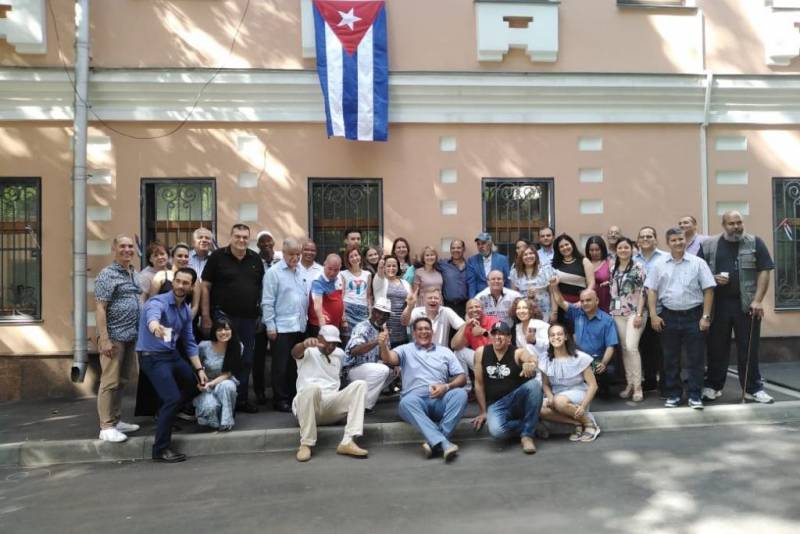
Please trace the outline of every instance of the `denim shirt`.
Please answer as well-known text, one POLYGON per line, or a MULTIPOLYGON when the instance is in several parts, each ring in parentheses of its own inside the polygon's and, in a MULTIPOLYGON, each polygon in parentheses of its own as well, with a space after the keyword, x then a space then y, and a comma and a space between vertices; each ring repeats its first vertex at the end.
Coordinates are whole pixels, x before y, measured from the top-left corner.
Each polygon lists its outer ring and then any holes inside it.
POLYGON ((281 261, 267 270, 263 278, 262 310, 263 322, 267 331, 281 333, 304 332, 306 328, 308 312, 308 295, 306 291, 306 285, 302 275, 297 269, 293 270, 289 268, 285 260, 281 261))

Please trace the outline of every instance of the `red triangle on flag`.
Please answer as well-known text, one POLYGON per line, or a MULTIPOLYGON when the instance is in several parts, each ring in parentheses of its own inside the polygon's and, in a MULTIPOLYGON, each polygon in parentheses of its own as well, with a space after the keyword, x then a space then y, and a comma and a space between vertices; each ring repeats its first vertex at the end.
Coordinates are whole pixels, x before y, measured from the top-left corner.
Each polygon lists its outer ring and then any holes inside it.
POLYGON ((384 0, 314 0, 315 6, 328 25, 340 40, 344 49, 349 55, 353 55, 365 34, 372 25, 380 10, 384 5, 384 0))

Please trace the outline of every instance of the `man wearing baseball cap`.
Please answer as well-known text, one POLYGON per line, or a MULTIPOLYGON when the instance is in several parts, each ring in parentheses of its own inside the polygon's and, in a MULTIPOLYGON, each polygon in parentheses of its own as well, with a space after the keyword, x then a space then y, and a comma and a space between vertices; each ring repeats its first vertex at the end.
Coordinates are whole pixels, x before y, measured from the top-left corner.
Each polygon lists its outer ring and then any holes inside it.
POLYGON ((381 361, 379 345, 384 341, 388 341, 389 332, 386 323, 391 314, 391 304, 387 297, 380 297, 376 300, 368 319, 361 322, 356 325, 346 346, 344 364, 349 381, 361 380, 367 383, 366 408, 371 411, 377 402, 381 391, 393 381, 395 375, 389 367, 381 361))
POLYGON ((341 342, 338 329, 331 324, 320 327, 318 338, 311 337, 293 347, 291 353, 297 364, 298 371, 297 386, 297 394, 293 402, 292 409, 300 424, 301 443, 295 458, 302 463, 311 459, 311 447, 315 446, 317 439, 317 425, 327 425, 337 423, 346 417, 346 422, 343 439, 335 451, 339 454, 362 458, 367 457, 368 451, 355 444, 354 438, 363 435, 363 422, 367 387, 364 381, 356 380, 340 391, 340 373, 344 352, 335 345, 341 342))
POLYGON ((484 422, 488 423, 489 433, 496 439, 519 437, 523 451, 527 454, 534 454, 536 450, 533 438, 542 402, 542 383, 534 379, 538 363, 535 356, 529 353, 526 348, 516 348, 513 344, 512 327, 502 321, 494 324, 491 328, 491 344, 480 347, 475 351, 475 391, 480 410, 480 414, 471 421, 476 430, 480 430, 484 422))
POLYGON ((481 291, 487 287, 487 280, 488 276, 491 271, 497 270, 503 273, 504 287, 510 287, 509 276, 510 271, 508 257, 493 251, 493 245, 492 236, 486 232, 481 232, 476 236, 475 241, 478 251, 478 253, 470 257, 467 261, 466 272, 466 276, 468 292, 468 297, 473 298, 481 291))

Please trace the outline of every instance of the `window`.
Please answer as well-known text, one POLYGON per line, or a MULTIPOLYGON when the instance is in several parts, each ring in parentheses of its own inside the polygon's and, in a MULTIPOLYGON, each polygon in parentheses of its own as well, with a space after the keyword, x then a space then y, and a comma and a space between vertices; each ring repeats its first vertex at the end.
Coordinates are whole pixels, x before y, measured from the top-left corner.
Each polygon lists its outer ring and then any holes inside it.
POLYGON ((344 231, 351 228, 360 230, 362 234, 362 245, 382 245, 383 227, 382 204, 382 184, 380 179, 357 180, 353 179, 329 179, 309 178, 309 225, 311 238, 317 243, 318 259, 323 259, 330 253, 342 252, 344 231))
POLYGON ((552 207, 553 180, 549 178, 502 179, 486 178, 482 182, 483 224, 485 230, 491 234, 499 252, 508 256, 512 263, 515 257, 514 247, 517 240, 525 239, 532 243, 538 243, 538 230, 545 226, 553 226, 552 207))
POLYGON ((7 322, 36 320, 41 319, 41 250, 39 246, 41 235, 41 204, 40 200, 41 184, 39 178, 1 178, 0 183, 0 321, 7 322))
POLYGON ((797 233, 800 226, 800 178, 775 178, 773 182, 774 250, 776 269, 775 280, 775 309, 792 310, 800 309, 800 278, 798 274, 800 270, 800 238, 797 233))
POLYGON ((668 8, 681 7, 692 8, 696 7, 696 0, 617 0, 617 5, 620 7, 639 7, 662 8, 668 8))
MULTIPOLYGON (((180 242, 192 245, 192 233, 199 227, 210 228, 212 235, 216 235, 216 212, 215 183, 214 179, 143 179, 142 184, 142 233, 144 237, 142 245, 143 251, 151 241, 158 240, 170 247, 180 242)), ((143 266, 147 260, 143 257, 143 266)))

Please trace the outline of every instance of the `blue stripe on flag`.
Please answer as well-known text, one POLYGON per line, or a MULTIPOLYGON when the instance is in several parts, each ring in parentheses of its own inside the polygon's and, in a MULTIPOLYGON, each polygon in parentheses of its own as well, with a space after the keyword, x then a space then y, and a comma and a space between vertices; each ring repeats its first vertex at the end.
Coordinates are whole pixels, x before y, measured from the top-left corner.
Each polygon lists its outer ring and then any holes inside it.
POLYGON ((358 65, 357 52, 350 56, 343 48, 342 52, 343 58, 343 110, 345 129, 345 138, 352 140, 358 140, 358 65))
POLYGON ((326 123, 328 138, 333 135, 329 102, 328 87, 327 58, 325 32, 325 23, 324 19, 314 4, 315 33, 316 37, 316 55, 317 69, 324 98, 324 102, 326 118, 326 123))
POLYGON ((373 128, 375 141, 386 141, 388 137, 388 106, 389 102, 388 85, 388 57, 386 8, 382 7, 373 24, 373 96, 374 118, 373 128))

